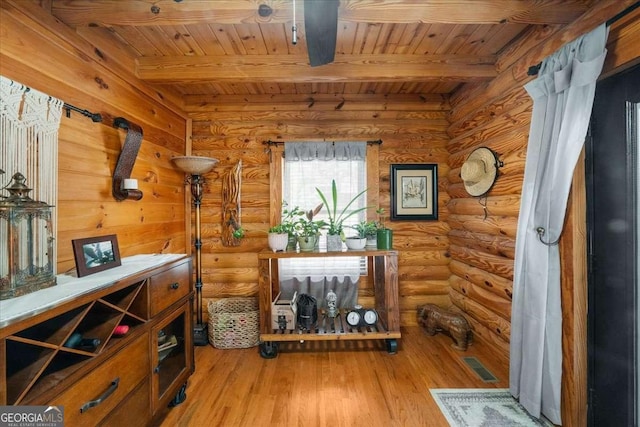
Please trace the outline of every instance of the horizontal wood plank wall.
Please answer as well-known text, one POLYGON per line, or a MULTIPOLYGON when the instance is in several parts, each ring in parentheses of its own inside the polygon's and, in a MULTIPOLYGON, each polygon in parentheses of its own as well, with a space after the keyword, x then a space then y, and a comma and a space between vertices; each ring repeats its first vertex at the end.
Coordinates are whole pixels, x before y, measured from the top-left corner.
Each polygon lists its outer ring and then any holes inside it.
POLYGON ((160 101, 160 96, 133 77, 124 75, 121 69, 115 72, 108 68, 109 58, 32 2, 4 1, 0 5, 1 38, 0 49, 0 74, 81 108, 100 113, 105 117, 105 123, 95 123, 73 111, 69 119, 63 115, 59 135, 58 177, 59 195, 55 208, 58 212, 58 273, 72 270, 75 265, 70 240, 117 233, 121 257, 144 253, 185 253, 188 241, 185 237, 184 176, 173 167, 170 161, 172 156, 184 154, 186 117, 160 101), (144 194, 142 201, 116 201, 111 194, 111 177, 126 135, 124 131, 113 128, 111 124, 113 117, 123 117, 143 127, 144 137, 132 174, 144 194))
MULTIPOLYGON (((210 99, 195 96, 186 98, 185 107, 193 121, 193 153, 220 159, 220 165, 207 175, 208 183, 202 205, 203 271, 203 293, 205 306, 208 300, 234 296, 257 295, 257 252, 267 247, 266 232, 269 227, 271 197, 280 191, 270 188, 269 163, 270 155, 276 155, 276 149, 271 154, 263 141, 338 140, 383 140, 382 145, 369 153, 378 153, 377 162, 369 167, 370 181, 368 199, 390 211, 390 164, 437 163, 439 168, 439 220, 426 222, 386 222, 394 231, 394 248, 399 250, 399 285, 402 325, 416 325, 416 307, 429 302, 449 305, 449 253, 447 195, 449 168, 447 164, 447 113, 449 109, 447 97, 439 95, 420 96, 324 95, 282 95, 275 96, 220 96, 210 99), (224 247, 221 242, 221 178, 242 159, 241 220, 246 236, 238 247, 224 247)), ((373 305, 371 280, 361 286, 361 302, 366 305, 373 305)), ((375 218, 373 209, 368 214, 375 218)))

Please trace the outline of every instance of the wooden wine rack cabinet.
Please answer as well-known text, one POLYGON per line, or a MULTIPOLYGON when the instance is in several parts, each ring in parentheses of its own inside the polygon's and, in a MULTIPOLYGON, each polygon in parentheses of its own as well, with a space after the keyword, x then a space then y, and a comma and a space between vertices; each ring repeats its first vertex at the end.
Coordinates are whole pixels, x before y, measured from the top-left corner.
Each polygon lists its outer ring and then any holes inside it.
POLYGON ((64 406, 65 425, 95 425, 103 423, 114 424, 121 419, 125 425, 147 425, 174 399, 179 399, 188 378, 193 372, 192 310, 191 261, 186 255, 140 255, 123 259, 122 266, 81 278, 59 275, 57 286, 0 303, 0 405, 43 405, 64 406), (70 347, 70 339, 74 333, 100 342, 96 347, 70 347), (128 332, 121 336, 114 334, 117 326, 128 326, 128 332), (170 349, 159 350, 168 338, 170 349))

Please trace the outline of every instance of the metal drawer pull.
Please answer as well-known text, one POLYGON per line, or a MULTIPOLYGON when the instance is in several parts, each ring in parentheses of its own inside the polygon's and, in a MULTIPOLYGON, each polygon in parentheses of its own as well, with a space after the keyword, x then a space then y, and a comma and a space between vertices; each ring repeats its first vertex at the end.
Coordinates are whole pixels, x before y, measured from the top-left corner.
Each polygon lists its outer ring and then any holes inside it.
POLYGON ((101 396, 94 400, 90 401, 86 403, 80 408, 80 412, 83 413, 87 411, 91 408, 99 405, 105 400, 118 388, 120 379, 118 376, 117 378, 112 381, 109 387, 101 396))
POLYGON ((180 283, 176 282, 170 285, 171 289, 178 289, 179 285, 179 284, 180 283))

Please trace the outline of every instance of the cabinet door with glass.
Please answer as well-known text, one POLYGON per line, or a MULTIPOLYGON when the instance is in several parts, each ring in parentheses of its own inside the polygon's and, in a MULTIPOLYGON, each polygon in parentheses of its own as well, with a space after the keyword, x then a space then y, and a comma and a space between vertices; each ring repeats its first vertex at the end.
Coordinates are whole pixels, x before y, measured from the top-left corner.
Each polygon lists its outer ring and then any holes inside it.
POLYGON ((186 299, 182 305, 169 315, 163 316, 163 320, 152 329, 152 364, 153 368, 152 383, 152 400, 154 413, 172 402, 179 403, 186 397, 184 390, 188 378, 194 370, 192 335, 191 309, 192 303, 191 299, 186 299))

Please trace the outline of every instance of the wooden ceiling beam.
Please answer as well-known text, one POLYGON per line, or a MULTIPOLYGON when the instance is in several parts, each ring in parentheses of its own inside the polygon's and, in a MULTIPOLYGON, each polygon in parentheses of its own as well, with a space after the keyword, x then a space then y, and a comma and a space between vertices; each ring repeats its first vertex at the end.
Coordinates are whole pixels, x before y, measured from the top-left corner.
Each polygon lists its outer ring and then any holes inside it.
POLYGON ((246 83, 251 82, 303 83, 320 82, 338 82, 373 81, 377 82, 412 81, 471 81, 480 79, 487 80, 496 77, 495 56, 443 55, 413 55, 375 54, 373 55, 336 55, 335 62, 319 67, 310 67, 306 57, 283 55, 208 56, 138 57, 136 73, 141 80, 160 83, 191 83, 207 81, 246 83))
MULTIPOLYGON (((292 0, 206 0, 177 2, 173 0, 53 0, 52 14, 71 26, 104 26, 129 25, 134 26, 157 25, 282 23, 291 23, 293 14, 292 0)), ((474 0, 472 5, 467 0, 341 0, 338 15, 340 21, 348 22, 395 23, 486 24, 511 23, 530 24, 568 24, 588 10, 591 0, 474 0)), ((303 22, 303 0, 296 0, 297 21, 303 22)))

